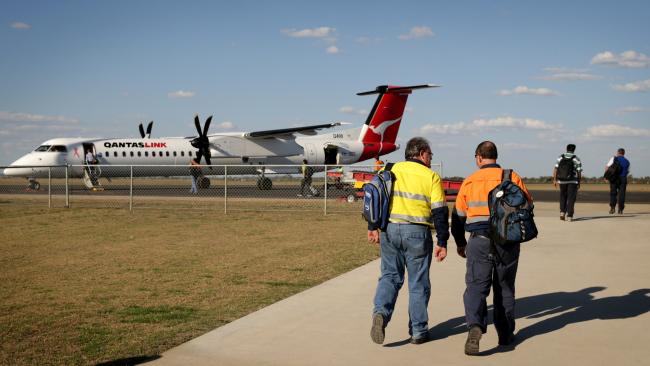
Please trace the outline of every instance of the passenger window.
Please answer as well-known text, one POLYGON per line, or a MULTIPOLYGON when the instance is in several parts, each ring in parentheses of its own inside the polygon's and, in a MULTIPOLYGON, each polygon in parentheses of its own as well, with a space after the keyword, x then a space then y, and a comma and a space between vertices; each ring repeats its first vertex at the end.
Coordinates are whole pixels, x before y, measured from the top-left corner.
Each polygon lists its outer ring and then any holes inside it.
POLYGON ((130 156, 133 157, 134 156, 134 152, 132 151, 130 151, 130 156))
POLYGON ((124 150, 122 153, 123 158, 124 157, 126 157, 126 153, 124 150))
POLYGON ((173 151, 173 156, 176 157, 177 156, 177 152, 175 151, 173 151))
POLYGON ((141 151, 138 151, 137 154, 138 157, 141 157, 141 151))
POLYGON ((155 157, 156 155, 155 151, 152 151, 152 157, 155 157))
POLYGON ((181 151, 181 156, 184 157, 184 151, 181 151))
POLYGON ((189 151, 188 153, 188 157, 189 155, 191 158, 192 154, 192 151, 189 151))
POLYGON ((114 157, 117 157, 118 155, 117 151, 114 151, 114 157))
POLYGON ((148 157, 148 153, 149 152, 145 151, 145 157, 148 157))
POLYGON ((165 153, 166 157, 169 157, 170 156, 169 151, 166 151, 165 153))

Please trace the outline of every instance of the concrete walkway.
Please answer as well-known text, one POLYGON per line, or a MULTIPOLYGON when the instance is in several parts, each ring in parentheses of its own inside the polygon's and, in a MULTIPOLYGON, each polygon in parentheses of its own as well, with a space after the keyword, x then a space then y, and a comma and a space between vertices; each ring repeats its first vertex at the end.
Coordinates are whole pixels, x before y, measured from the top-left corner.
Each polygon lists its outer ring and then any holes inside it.
POLYGON ((536 219, 540 232, 539 238, 523 246, 517 281, 517 341, 514 347, 497 347, 497 338, 492 325, 481 341, 481 357, 468 357, 463 354, 466 331, 464 324, 462 297, 464 289, 464 260, 456 255, 453 241, 449 244, 450 251, 446 261, 432 264, 432 296, 429 307, 431 341, 421 345, 408 344, 407 288, 402 289, 393 320, 386 329, 386 340, 383 346, 374 344, 370 338, 372 300, 379 272, 378 260, 226 325, 168 351, 148 365, 471 365, 648 365, 650 353, 650 204, 629 205, 624 215, 608 215, 606 204, 577 204, 576 220, 570 223, 559 220, 556 204, 538 203, 536 209, 536 219))

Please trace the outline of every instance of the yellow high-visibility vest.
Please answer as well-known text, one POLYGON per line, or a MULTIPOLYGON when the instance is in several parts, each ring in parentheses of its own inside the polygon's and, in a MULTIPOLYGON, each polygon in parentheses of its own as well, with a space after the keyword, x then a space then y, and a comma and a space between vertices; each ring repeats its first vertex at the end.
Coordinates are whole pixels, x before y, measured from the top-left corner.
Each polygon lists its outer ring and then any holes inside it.
POLYGON ((391 170, 395 176, 395 180, 393 186, 393 193, 390 211, 389 221, 395 223, 410 223, 425 224, 433 227, 433 218, 430 210, 445 206, 446 202, 441 180, 438 174, 425 166, 415 162, 407 161, 395 164, 391 170))

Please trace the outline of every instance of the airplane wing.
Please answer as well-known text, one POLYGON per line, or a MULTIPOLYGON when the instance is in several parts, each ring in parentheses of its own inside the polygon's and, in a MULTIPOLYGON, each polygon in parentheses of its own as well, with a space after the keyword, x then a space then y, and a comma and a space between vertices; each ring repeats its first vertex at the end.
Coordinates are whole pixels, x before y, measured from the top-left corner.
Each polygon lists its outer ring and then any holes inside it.
POLYGON ((319 129, 330 128, 338 126, 345 124, 344 122, 337 122, 333 123, 324 124, 316 125, 306 126, 291 128, 260 131, 248 132, 244 133, 243 137, 250 139, 265 138, 283 136, 290 135, 294 133, 300 133, 306 135, 315 135, 319 129))

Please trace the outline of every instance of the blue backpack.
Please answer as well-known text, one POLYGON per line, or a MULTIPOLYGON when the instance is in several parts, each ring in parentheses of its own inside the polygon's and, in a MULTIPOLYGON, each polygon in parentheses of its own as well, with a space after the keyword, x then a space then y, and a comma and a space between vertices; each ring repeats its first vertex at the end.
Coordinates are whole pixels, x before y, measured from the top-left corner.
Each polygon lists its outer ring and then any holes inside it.
POLYGON ((511 181, 512 170, 508 169, 503 169, 502 182, 491 191, 488 196, 488 202, 490 214, 489 224, 490 228, 490 235, 494 243, 501 245, 505 245, 525 242, 537 237, 538 231, 533 218, 533 213, 534 205, 528 202, 526 196, 519 186, 518 186, 511 181))
POLYGON ((371 228, 385 231, 388 224, 390 203, 393 191, 394 174, 391 171, 393 163, 388 163, 384 170, 379 171, 368 183, 364 184, 363 188, 364 196, 363 201, 362 216, 368 223, 371 228))

